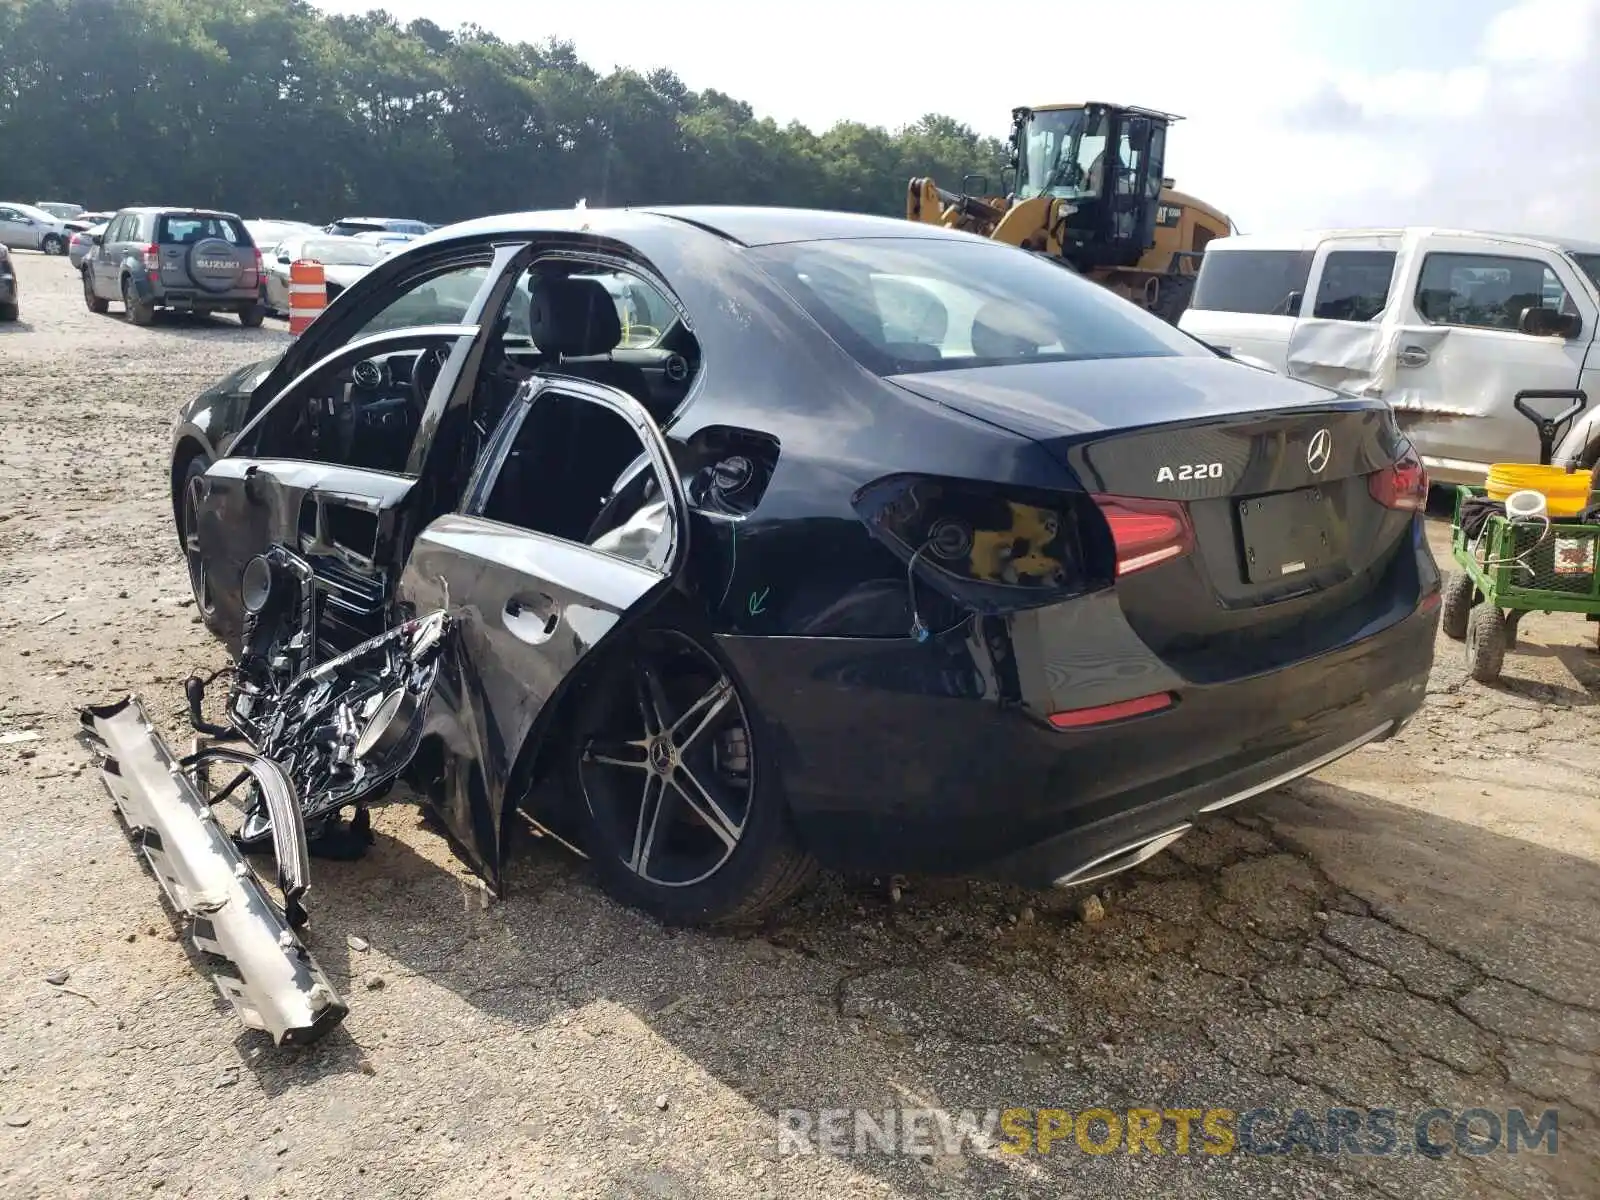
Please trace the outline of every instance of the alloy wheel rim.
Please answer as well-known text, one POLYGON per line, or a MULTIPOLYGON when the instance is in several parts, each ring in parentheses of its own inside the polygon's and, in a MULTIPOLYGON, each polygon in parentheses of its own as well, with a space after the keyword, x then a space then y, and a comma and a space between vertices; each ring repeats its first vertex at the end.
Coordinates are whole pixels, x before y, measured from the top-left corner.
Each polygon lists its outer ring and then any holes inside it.
POLYGON ((739 845, 751 815, 755 770, 748 717, 738 692, 724 671, 702 648, 680 635, 659 631, 642 645, 630 672, 631 690, 622 689, 607 710, 602 732, 590 738, 581 751, 579 774, 585 800, 623 866, 644 881, 663 887, 684 887, 705 881, 727 864, 739 845))
POLYGON ((192 587, 198 608, 208 615, 212 609, 207 576, 197 531, 198 500, 200 481, 198 477, 190 480, 185 490, 183 506, 183 535, 185 556, 192 587))

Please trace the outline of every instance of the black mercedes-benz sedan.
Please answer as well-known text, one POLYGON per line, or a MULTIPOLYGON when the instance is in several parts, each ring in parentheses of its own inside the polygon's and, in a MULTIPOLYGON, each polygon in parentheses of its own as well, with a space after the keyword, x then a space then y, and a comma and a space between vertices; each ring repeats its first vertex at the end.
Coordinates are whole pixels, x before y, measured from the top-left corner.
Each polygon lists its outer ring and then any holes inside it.
MULTIPOLYGON (((447 226, 403 248, 342 294, 281 357, 231 376, 179 414, 171 466, 175 517, 206 624, 238 650, 267 617, 279 570, 305 585, 301 650, 321 663, 406 622, 445 612, 449 631, 415 718, 407 776, 475 867, 497 888, 516 813, 584 850, 607 889, 671 922, 749 918, 795 891, 818 863, 837 868, 986 875, 1038 886, 1079 884, 1145 860, 1210 813, 1294 779, 1396 731, 1421 705, 1438 621, 1439 577, 1422 532, 1426 475, 1387 406, 1242 366, 1047 259, 960 233, 884 218, 795 210, 702 207, 520 213, 447 226)), ((327 726, 348 731, 346 765, 375 752, 403 700, 372 704, 327 726)))

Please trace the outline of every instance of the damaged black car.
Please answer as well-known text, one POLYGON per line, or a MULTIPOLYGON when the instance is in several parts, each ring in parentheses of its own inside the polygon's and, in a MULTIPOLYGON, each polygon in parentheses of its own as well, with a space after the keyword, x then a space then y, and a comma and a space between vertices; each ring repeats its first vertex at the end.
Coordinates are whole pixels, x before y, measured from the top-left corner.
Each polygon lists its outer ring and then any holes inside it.
MULTIPOLYGON (((310 836, 403 777, 493 889, 501 889, 508 834, 518 813, 587 854, 608 891, 673 923, 748 919, 792 894, 819 864, 845 869, 977 874, 1038 886, 1081 883, 1140 862, 1189 831, 1198 816, 1275 787, 1395 732, 1421 705, 1437 621, 1439 577, 1421 531, 1427 478, 1387 406, 1244 367, 1040 257, 953 231, 866 216, 768 209, 667 208, 526 213, 450 226, 406 247, 340 296, 280 358, 236 373, 183 409, 173 432, 173 511, 201 614, 238 657, 226 727, 292 777, 310 836)), ((250 809, 238 839, 266 845, 278 818, 263 798, 250 809)))

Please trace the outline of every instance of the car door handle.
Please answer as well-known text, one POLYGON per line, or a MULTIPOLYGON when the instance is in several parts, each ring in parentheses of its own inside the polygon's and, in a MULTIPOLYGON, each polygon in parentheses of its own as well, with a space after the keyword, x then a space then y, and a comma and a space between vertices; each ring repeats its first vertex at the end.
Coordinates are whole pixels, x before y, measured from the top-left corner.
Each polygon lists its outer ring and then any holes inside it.
POLYGON ((1397 359, 1399 365, 1407 367, 1420 367, 1428 364, 1431 357, 1429 353, 1425 348, 1413 345, 1403 347, 1399 352, 1397 359))
POLYGON ((535 644, 545 641, 554 635, 560 623, 561 608, 551 596, 541 593, 533 595, 515 595, 507 601, 504 610, 504 624, 512 634, 525 641, 535 644))

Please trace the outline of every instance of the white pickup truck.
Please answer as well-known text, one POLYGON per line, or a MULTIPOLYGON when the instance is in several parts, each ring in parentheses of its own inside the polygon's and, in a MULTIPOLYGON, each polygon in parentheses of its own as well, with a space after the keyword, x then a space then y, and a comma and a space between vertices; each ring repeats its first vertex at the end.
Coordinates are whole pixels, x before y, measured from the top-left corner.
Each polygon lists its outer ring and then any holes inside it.
MULTIPOLYGON (((1314 230, 1278 237, 1239 234, 1208 243, 1190 306, 1178 322, 1181 329, 1220 349, 1261 360, 1290 376, 1389 401, 1436 483, 1481 483, 1489 463, 1538 461, 1535 429, 1511 404, 1519 391, 1586 391, 1592 408, 1578 420, 1600 417, 1600 356, 1590 353, 1600 322, 1600 243, 1433 228, 1314 230)), ((1557 450, 1570 453, 1576 426, 1557 450)), ((1599 421, 1591 439, 1600 451, 1599 421)))

